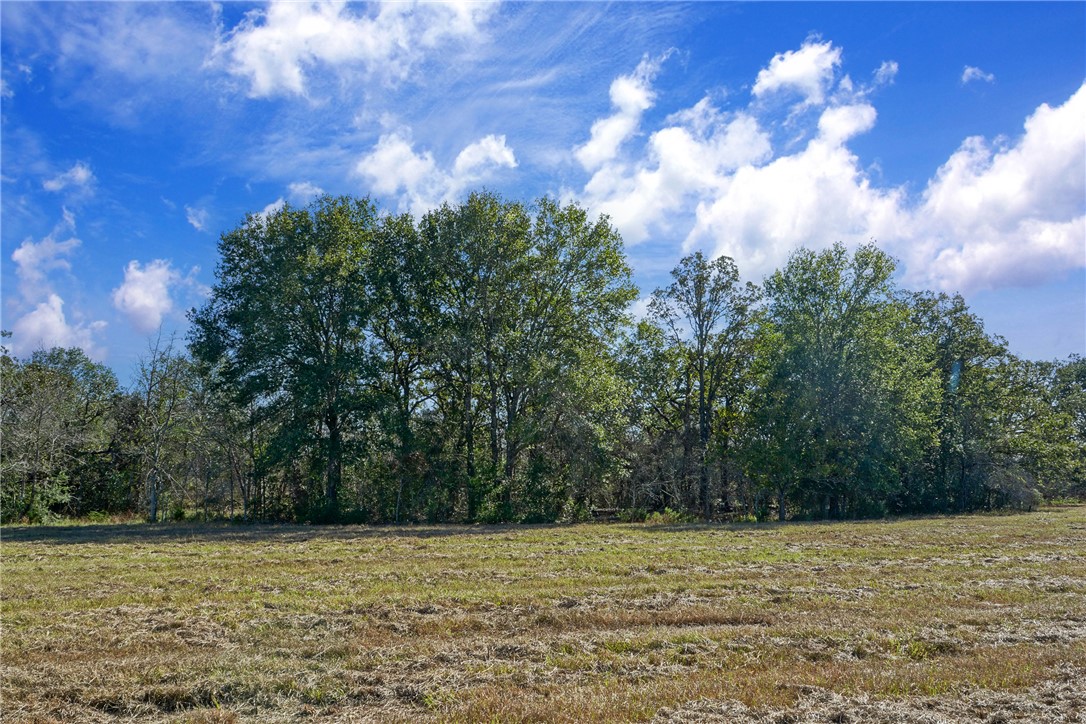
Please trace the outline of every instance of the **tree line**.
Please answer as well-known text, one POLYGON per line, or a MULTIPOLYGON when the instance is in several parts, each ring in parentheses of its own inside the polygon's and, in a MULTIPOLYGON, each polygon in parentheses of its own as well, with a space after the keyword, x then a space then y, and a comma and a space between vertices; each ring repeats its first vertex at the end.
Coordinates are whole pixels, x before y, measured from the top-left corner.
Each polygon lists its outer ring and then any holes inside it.
POLYGON ((545 197, 528 204, 481 191, 418 218, 384 213, 368 198, 323 197, 309 206, 253 215, 221 237, 215 283, 204 306, 191 311, 187 345, 160 336, 151 342, 126 390, 111 371, 76 349, 42 350, 25 359, 1 355, 0 511, 4 521, 128 513, 156 520, 197 516, 254 520, 532 522, 583 519, 600 507, 634 518, 662 509, 704 519, 837 518, 1034 506, 1044 498, 1086 494, 1086 359, 1039 362, 1016 358, 958 296, 903 290, 894 281, 895 261, 873 245, 799 251, 760 285, 743 282, 733 260, 691 254, 672 271, 672 283, 653 292, 643 319, 634 323, 629 309, 638 296, 619 235, 607 219, 545 197))

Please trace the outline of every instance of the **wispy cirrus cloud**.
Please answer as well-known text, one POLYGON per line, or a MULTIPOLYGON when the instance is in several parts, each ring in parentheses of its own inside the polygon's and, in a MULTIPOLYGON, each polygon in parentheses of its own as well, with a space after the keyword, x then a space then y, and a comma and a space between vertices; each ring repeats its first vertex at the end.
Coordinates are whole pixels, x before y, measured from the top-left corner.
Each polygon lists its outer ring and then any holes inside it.
POLYGON ((203 232, 208 230, 208 226, 210 219, 210 212, 205 208, 186 205, 185 208, 187 222, 198 231, 203 232))
POLYGON ((960 83, 964 85, 971 82, 979 81, 987 83, 994 83, 996 79, 994 74, 986 72, 977 67, 967 65, 964 67, 960 83))
POLYGON ((210 88, 203 64, 213 48, 216 35, 214 5, 162 3, 21 3, 4 6, 4 40, 8 56, 27 68, 23 77, 33 76, 32 65, 47 64, 49 82, 67 102, 93 109, 94 116, 128 128, 137 128, 153 117, 159 124, 175 122, 183 117, 190 124, 199 119, 198 110, 206 108, 210 88))
POLYGON ((403 80, 428 53, 453 47, 477 39, 495 4, 487 2, 434 3, 382 3, 359 11, 345 3, 317 1, 313 2, 272 2, 266 9, 251 11, 239 25, 227 34, 214 51, 214 59, 231 73, 248 81, 250 96, 305 95, 312 77, 327 69, 354 69, 384 81, 403 80))
POLYGON ((59 192, 69 188, 80 189, 89 189, 96 181, 95 176, 89 165, 79 160, 68 170, 43 181, 42 186, 46 191, 59 192))

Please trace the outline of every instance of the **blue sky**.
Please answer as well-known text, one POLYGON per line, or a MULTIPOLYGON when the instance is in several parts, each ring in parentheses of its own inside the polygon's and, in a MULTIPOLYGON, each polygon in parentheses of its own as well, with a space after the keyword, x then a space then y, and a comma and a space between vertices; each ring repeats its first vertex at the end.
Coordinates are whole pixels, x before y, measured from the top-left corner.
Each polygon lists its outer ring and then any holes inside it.
POLYGON ((79 346, 126 377, 157 328, 185 335, 185 310, 201 303, 214 279, 217 238, 251 213, 306 202, 321 193, 371 195, 387 210, 421 212, 482 186, 525 201, 547 193, 609 215, 623 235, 643 297, 662 284, 679 257, 694 250, 733 256, 743 274, 754 281, 786 262, 791 249, 875 241, 899 260, 902 286, 962 293, 975 311, 1022 356, 1048 360, 1086 351, 1086 3, 994 3, 666 3, 253 4, 4 2, 0 7, 2 43, 2 226, 2 324, 19 356, 43 345, 79 346))

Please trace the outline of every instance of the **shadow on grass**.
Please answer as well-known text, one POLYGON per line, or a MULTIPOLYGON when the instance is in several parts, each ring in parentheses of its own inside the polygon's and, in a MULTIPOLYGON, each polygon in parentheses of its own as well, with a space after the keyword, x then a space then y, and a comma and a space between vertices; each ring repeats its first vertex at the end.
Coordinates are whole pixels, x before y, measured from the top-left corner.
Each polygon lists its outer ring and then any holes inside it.
POLYGON ((0 542, 40 542, 58 544, 125 544, 145 542, 260 542, 295 543, 313 540, 343 540, 397 537, 422 539, 455 536, 490 535, 513 532, 564 528, 569 526, 554 524, 461 525, 453 524, 429 525, 327 525, 244 523, 144 523, 0 526, 0 542))
MULTIPOLYGON (((311 540, 343 540, 391 537, 422 539, 456 536, 492 535, 543 530, 569 529, 569 524, 413 524, 400 525, 235 523, 219 521, 206 523, 134 523, 0 526, 0 542, 43 542, 59 544, 123 544, 145 542, 248 542, 271 541, 282 543, 304 542, 311 540)), ((978 519, 1032 514, 1019 509, 967 514, 940 514, 852 520, 839 520, 688 523, 668 524, 635 524, 611 522, 588 523, 593 527, 632 527, 661 534, 669 534, 710 531, 751 532, 780 530, 798 526, 816 527, 865 526, 877 527, 887 523, 923 520, 942 520, 957 517, 978 519)), ((1038 512, 1086 507, 1082 503, 1046 506, 1038 512)))

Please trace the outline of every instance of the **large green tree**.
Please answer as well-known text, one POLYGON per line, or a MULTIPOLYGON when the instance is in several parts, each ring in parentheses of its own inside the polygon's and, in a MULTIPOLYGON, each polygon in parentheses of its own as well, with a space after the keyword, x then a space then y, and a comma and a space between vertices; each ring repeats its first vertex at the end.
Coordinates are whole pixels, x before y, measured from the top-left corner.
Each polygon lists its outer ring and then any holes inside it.
POLYGON ((96 483, 99 472, 94 460, 106 454, 113 423, 111 414, 117 391, 117 380, 108 368, 91 360, 79 348, 55 348, 35 352, 25 362, 12 358, 5 351, 0 358, 0 387, 3 391, 0 415, 0 508, 5 521, 24 519, 38 523, 74 503, 75 510, 82 510, 81 501, 86 495, 84 488, 96 483))
POLYGON ((985 504, 987 497, 985 483, 991 472, 992 445, 1000 433, 1000 401, 1005 393, 1001 370, 1006 372, 1010 357, 1004 341, 987 333, 981 320, 970 310, 961 296, 925 292, 913 295, 910 303, 918 339, 929 351, 929 364, 937 384, 937 406, 934 412, 934 440, 926 453, 923 470, 908 481, 902 493, 903 508, 907 510, 969 510, 985 504))
POLYGON ((438 404, 446 419, 453 423, 466 486, 468 519, 478 518, 485 500, 495 507, 487 514, 508 519, 523 502, 523 455, 581 412, 607 387, 600 375, 584 375, 584 370, 610 371, 600 360, 609 355, 615 332, 623 326, 627 306, 635 295, 618 234, 604 218, 591 220, 583 209, 542 198, 531 207, 487 193, 475 193, 460 205, 439 208, 422 219, 420 236, 433 264, 431 303, 435 314, 433 333, 441 339, 440 351, 432 357, 438 404))
POLYGON ((862 246, 851 255, 841 243, 821 252, 801 250, 793 254, 785 268, 765 280, 769 316, 761 351, 766 358, 760 417, 761 434, 753 439, 770 453, 753 456, 762 463, 761 475, 772 480, 778 491, 788 489, 806 512, 818 515, 870 514, 883 511, 899 492, 905 472, 920 456, 931 436, 938 378, 929 369, 929 351, 910 320, 909 307, 893 285, 894 260, 872 245, 862 246))
MULTIPOLYGON (((709 261, 700 251, 684 258, 672 272, 673 283, 654 292, 649 308, 650 318, 662 328, 669 344, 677 349, 688 367, 696 414, 698 485, 698 501, 702 516, 708 519, 713 515, 713 497, 711 493, 711 442, 715 442, 721 457, 726 457, 730 448, 734 408, 743 391, 750 358, 759 291, 753 284, 741 282, 738 269, 731 258, 723 256, 709 261)), ((726 459, 718 469, 727 472, 726 459)), ((726 491, 727 479, 721 481, 721 489, 726 491)))
POLYGON ((251 214, 241 226, 222 235, 219 247, 221 258, 209 301, 192 315, 192 352, 203 363, 215 367, 220 380, 234 389, 237 404, 254 406, 262 418, 276 420, 276 438, 269 450, 279 464, 296 466, 298 456, 308 453, 310 472, 324 482, 319 498, 323 513, 334 518, 339 510, 346 434, 363 408, 367 380, 374 376, 367 330, 372 309, 363 268, 380 225, 376 207, 367 199, 322 197, 303 210, 288 206, 264 216, 251 214))

